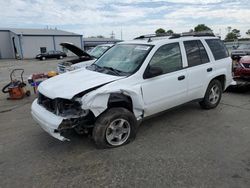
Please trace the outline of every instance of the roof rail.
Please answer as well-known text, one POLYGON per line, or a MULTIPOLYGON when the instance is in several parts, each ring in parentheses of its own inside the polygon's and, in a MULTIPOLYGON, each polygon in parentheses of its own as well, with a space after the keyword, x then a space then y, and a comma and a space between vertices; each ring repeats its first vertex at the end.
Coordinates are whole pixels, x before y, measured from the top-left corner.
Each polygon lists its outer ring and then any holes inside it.
POLYGON ((211 31, 202 31, 200 32, 189 32, 177 33, 169 34, 165 33, 161 34, 154 34, 142 35, 138 37, 134 38, 134 40, 146 39, 150 42, 152 41, 151 38, 162 37, 169 37, 169 39, 179 38, 181 37, 192 36, 196 37, 209 36, 213 37, 215 36, 213 32, 211 31))
POLYGON ((152 34, 142 35, 138 37, 134 38, 134 40, 143 39, 145 39, 157 37, 168 37, 173 35, 171 35, 166 33, 162 33, 160 34, 152 34))

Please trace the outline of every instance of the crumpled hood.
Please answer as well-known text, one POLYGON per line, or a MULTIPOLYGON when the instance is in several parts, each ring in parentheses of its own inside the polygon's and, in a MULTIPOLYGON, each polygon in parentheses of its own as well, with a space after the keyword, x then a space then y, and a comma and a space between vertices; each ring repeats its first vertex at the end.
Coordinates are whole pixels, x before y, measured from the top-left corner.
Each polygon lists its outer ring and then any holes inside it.
POLYGON ((80 69, 62 74, 59 75, 42 82, 38 87, 38 91, 44 95, 52 99, 57 98, 71 99, 74 96, 79 93, 84 91, 104 84, 123 78, 124 77, 114 76, 89 70, 83 68, 81 69, 80 69))

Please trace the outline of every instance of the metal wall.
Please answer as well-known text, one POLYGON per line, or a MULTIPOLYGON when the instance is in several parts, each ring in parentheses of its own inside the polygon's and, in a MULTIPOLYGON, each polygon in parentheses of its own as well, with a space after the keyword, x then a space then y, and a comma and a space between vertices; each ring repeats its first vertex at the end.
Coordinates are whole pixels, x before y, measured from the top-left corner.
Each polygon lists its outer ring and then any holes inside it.
POLYGON ((14 52, 12 46, 10 32, 8 31, 0 31, 0 59, 5 58, 14 58, 14 52))
MULTIPOLYGON (((19 36, 20 38, 21 46, 22 50, 23 58, 35 58, 36 55, 40 53, 41 53, 40 50, 41 47, 46 47, 47 51, 56 50, 63 51, 62 46, 61 48, 60 43, 64 42, 68 42, 73 43, 77 46, 81 48, 81 37, 79 36, 19 36)), ((69 51, 67 53, 68 56, 73 56, 74 54, 69 51)))
MULTIPOLYGON (((78 48, 82 48, 82 37, 78 36, 56 36, 54 37, 55 45, 55 50, 63 51, 62 46, 60 46, 60 43, 67 42, 75 44, 73 45, 80 47, 78 48)), ((64 51, 68 53, 66 54, 69 56, 73 56, 76 54, 74 54, 69 51, 64 51)))
POLYGON ((20 36, 21 45, 22 49, 23 58, 35 58, 36 55, 41 53, 40 51, 40 47, 46 47, 47 51, 54 50, 53 36, 20 36))

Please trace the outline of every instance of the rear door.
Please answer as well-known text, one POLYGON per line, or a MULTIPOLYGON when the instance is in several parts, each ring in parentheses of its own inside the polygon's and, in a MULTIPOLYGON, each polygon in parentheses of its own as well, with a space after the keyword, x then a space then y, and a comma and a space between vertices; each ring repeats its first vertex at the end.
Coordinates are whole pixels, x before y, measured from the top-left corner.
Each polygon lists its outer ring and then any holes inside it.
POLYGON ((161 75, 151 78, 147 78, 143 80, 142 86, 142 92, 144 103, 145 116, 151 115, 165 110, 183 103, 187 101, 187 74, 186 69, 183 69, 183 65, 181 49, 179 43, 175 41, 175 43, 166 44, 160 47, 155 53, 150 61, 148 66, 153 67, 159 67, 164 71, 161 75))
POLYGON ((214 67, 213 63, 211 63, 207 53, 203 44, 200 40, 192 40, 188 41, 183 41, 186 53, 187 61, 188 65, 187 69, 188 79, 188 97, 189 101, 200 98, 202 98, 204 94, 204 89, 206 88, 206 84, 209 76, 212 72, 214 68, 214 67))

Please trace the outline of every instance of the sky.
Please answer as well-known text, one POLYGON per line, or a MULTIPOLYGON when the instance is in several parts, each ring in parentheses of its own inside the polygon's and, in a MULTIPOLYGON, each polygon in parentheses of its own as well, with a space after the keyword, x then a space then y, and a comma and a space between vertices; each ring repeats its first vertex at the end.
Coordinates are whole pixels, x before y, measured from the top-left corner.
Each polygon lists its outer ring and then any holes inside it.
POLYGON ((228 31, 228 25, 233 28, 240 29, 242 37, 246 36, 246 32, 250 27, 250 0, 168 0, 164 1, 160 0, 0 0, 0 28, 6 28, 10 27, 19 28, 56 28, 81 34, 86 37, 102 35, 108 38, 113 30, 116 38, 120 39, 122 35, 123 40, 129 40, 137 36, 154 33, 156 29, 161 28, 166 30, 171 29, 177 33, 188 31, 193 28, 198 24, 205 24, 211 28, 216 34, 221 34, 223 39, 228 31))

